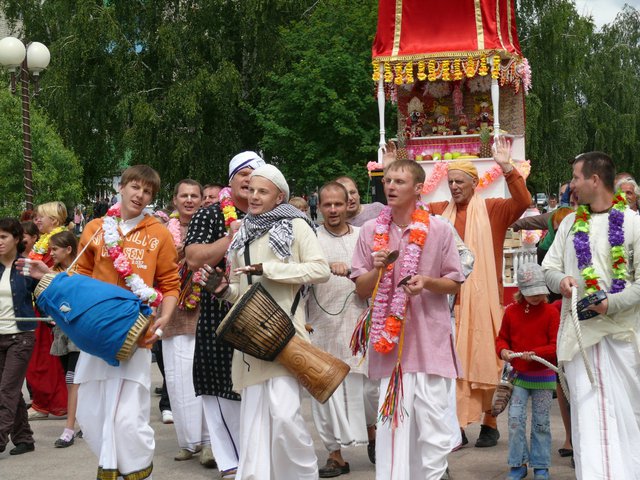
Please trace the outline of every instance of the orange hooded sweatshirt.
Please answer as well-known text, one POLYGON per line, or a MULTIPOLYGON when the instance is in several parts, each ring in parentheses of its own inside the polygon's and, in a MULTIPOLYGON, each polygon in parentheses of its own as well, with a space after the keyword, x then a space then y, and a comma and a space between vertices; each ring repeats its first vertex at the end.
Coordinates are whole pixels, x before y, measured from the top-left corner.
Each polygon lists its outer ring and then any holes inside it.
MULTIPOLYGON (((125 236, 122 247, 131 263, 133 272, 138 274, 148 286, 152 286, 158 289, 165 296, 171 296, 178 297, 180 286, 177 262, 178 256, 170 232, 155 217, 146 215, 131 232, 125 236)), ((77 272, 127 289, 125 282, 119 275, 115 269, 113 263, 106 250, 103 231, 101 231, 91 240, 94 235, 97 230, 102 228, 103 220, 99 218, 92 221, 85 227, 78 248, 79 253, 90 240, 91 244, 81 256, 77 264, 77 272)))

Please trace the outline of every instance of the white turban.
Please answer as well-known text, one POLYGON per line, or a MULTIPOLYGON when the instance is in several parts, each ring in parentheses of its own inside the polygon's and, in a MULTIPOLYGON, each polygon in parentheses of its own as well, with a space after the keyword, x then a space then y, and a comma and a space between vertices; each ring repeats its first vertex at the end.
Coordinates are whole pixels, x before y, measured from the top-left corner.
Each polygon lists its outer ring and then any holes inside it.
POLYGON ((265 165, 265 161, 256 153, 252 151, 246 151, 238 154, 234 156, 231 160, 229 164, 229 182, 233 177, 233 176, 241 170, 245 168, 249 168, 256 169, 261 166, 265 165))
POLYGON ((272 182, 285 196, 285 202, 288 202, 289 198, 289 187, 287 182, 285 178, 279 169, 273 165, 268 164, 264 164, 252 172, 251 177, 258 176, 264 177, 272 182))

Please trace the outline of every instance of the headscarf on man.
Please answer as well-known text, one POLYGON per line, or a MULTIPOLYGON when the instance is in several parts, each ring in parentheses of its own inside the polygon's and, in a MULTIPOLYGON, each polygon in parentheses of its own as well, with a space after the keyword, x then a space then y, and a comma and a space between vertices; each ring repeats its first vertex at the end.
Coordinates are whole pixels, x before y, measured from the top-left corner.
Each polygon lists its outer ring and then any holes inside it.
POLYGON ((299 210, 286 202, 289 197, 289 187, 283 175, 278 168, 272 165, 263 165, 255 170, 250 177, 258 176, 263 177, 272 182, 284 195, 285 199, 273 209, 258 215, 248 214, 243 220, 240 228, 234 237, 228 250, 238 250, 238 254, 243 254, 244 250, 248 245, 268 232, 269 236, 269 246, 277 257, 284 260, 292 255, 291 247, 294 240, 293 233, 293 219, 298 218, 304 219, 315 233, 315 227, 308 217, 299 210))
POLYGON ((475 166, 471 161, 467 160, 455 160, 457 161, 450 162, 448 166, 448 171, 456 170, 461 171, 473 177, 477 180, 479 179, 477 168, 475 166))
POLYGON ((233 176, 241 170, 245 168, 251 168, 255 170, 260 167, 266 165, 265 161, 255 152, 251 151, 244 151, 234 156, 229 163, 229 182, 233 177, 233 176))

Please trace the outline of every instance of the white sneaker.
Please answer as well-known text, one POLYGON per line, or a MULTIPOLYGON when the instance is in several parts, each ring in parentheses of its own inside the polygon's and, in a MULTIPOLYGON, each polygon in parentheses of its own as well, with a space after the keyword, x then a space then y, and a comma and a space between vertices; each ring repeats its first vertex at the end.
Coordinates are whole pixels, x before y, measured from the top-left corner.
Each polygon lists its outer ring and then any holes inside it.
POLYGON ((173 424, 174 422, 172 412, 171 410, 164 410, 161 412, 162 418, 162 422, 165 424, 173 424))

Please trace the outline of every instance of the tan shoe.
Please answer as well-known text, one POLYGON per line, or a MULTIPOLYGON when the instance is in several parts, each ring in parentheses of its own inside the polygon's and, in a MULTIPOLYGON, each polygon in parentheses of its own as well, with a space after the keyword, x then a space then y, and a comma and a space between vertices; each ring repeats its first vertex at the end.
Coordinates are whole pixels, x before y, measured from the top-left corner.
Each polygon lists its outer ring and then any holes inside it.
POLYGON ((212 469, 217 467, 217 464, 214 458, 212 450, 210 446, 203 446, 200 456, 200 463, 203 467, 212 469))
POLYGON ((194 453, 189 450, 185 449, 180 449, 179 451, 174 458, 175 461, 184 461, 189 460, 193 458, 194 453))
POLYGON ((38 411, 32 408, 31 407, 28 411, 28 420, 32 420, 47 419, 49 415, 46 413, 38 411))

